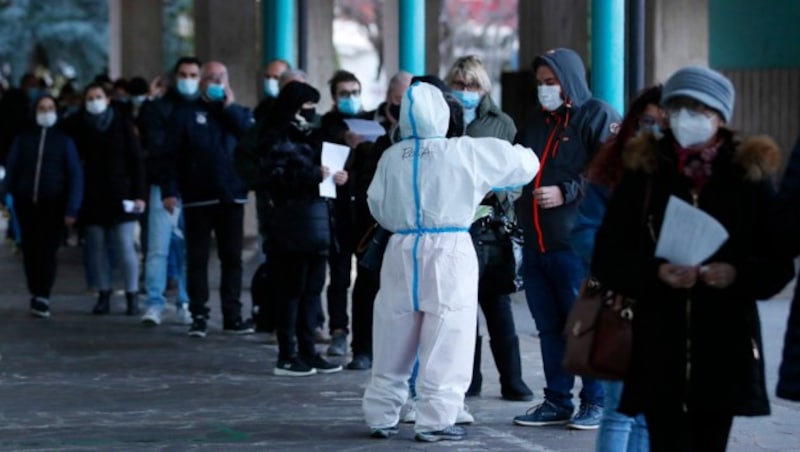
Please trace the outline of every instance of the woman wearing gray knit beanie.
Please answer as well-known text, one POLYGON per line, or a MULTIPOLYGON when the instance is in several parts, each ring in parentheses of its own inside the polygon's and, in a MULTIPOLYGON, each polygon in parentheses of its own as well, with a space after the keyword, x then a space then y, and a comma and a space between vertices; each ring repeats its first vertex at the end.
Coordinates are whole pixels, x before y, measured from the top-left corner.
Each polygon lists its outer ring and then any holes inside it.
POLYGON ((706 67, 686 67, 675 72, 664 85, 661 101, 670 122, 662 138, 647 134, 630 141, 624 153, 625 172, 611 201, 596 240, 592 271, 608 288, 637 300, 633 322, 633 346, 631 367, 625 380, 619 411, 629 415, 645 414, 652 451, 725 451, 734 416, 769 415, 758 313, 755 300, 767 298, 780 291, 794 274, 791 258, 779 256, 772 241, 776 224, 770 214, 773 201, 773 176, 780 166, 780 152, 773 140, 764 136, 738 140, 728 128, 733 113, 735 93, 732 83, 723 75, 706 67), (730 237, 710 258, 698 265, 683 265, 655 257, 655 249, 669 198, 675 196, 695 206, 722 223, 730 237))

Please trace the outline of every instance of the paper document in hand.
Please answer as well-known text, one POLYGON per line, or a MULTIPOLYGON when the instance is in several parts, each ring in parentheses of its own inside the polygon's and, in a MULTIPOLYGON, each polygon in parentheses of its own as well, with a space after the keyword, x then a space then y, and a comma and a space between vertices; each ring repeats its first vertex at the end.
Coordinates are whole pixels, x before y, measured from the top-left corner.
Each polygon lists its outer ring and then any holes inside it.
POLYGON ((665 215, 656 249, 656 257, 663 258, 676 265, 695 266, 700 264, 714 254, 729 237, 727 230, 713 217, 701 210, 674 196, 671 196, 666 207, 665 215))
POLYGON ((321 157, 321 165, 329 168, 329 176, 319 184, 320 197, 336 198, 336 187, 333 181, 333 176, 337 171, 342 171, 350 151, 350 147, 328 142, 323 142, 321 157))
POLYGON ((360 119, 345 119, 344 121, 352 133, 362 136, 368 141, 376 141, 376 139, 386 133, 384 128, 376 121, 360 119))

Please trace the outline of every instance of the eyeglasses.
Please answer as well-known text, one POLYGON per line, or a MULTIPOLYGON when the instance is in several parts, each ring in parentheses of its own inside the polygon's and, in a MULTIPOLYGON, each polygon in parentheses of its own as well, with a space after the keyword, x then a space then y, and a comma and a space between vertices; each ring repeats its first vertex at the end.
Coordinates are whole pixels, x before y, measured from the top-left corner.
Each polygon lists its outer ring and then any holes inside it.
POLYGON ((658 122, 657 118, 654 117, 649 115, 645 115, 641 117, 640 117, 638 122, 639 128, 648 127, 650 127, 657 124, 658 122))
POLYGON ((360 90, 354 90, 348 91, 342 90, 337 92, 336 94, 338 98, 352 97, 356 97, 360 96, 360 90))
POLYGON ((477 82, 474 81, 467 83, 461 80, 453 80, 450 85, 454 90, 463 91, 478 91, 481 89, 481 85, 477 82))

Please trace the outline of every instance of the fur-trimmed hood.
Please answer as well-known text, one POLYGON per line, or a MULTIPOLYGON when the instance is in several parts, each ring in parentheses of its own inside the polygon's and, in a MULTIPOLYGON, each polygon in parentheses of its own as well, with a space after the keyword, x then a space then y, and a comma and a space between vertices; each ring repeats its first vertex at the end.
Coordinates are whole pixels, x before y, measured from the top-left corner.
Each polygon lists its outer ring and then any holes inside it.
MULTIPOLYGON (((747 137, 741 141, 733 140, 735 147, 732 163, 742 168, 743 179, 750 181, 757 181, 776 176, 781 166, 783 155, 779 147, 773 139, 766 135, 757 135, 747 137)), ((654 174, 663 160, 659 155, 659 142, 653 134, 646 134, 630 139, 623 152, 623 159, 626 170, 641 171, 650 174, 654 174)))

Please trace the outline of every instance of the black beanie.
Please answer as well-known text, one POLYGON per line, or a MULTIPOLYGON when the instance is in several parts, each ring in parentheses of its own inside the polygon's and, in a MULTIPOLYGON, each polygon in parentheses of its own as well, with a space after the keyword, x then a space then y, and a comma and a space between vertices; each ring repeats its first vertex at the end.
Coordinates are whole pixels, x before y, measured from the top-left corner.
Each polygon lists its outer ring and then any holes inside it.
POLYGON ((276 103, 276 109, 284 115, 289 115, 293 116, 297 111, 301 109, 303 104, 310 102, 318 103, 320 99, 320 94, 318 90, 304 82, 293 81, 284 86, 280 91, 276 103))

